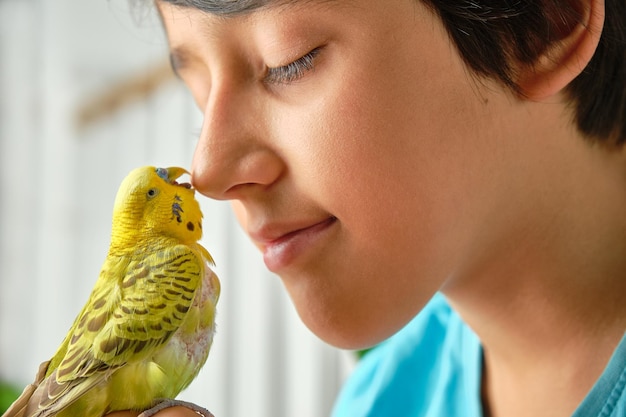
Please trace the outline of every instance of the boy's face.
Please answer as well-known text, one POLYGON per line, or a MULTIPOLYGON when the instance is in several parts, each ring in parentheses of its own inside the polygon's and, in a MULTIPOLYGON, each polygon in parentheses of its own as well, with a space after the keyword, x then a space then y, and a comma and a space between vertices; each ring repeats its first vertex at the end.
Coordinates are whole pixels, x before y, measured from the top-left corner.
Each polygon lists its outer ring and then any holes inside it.
POLYGON ((177 71, 191 91, 205 119, 191 169, 195 188, 211 198, 232 200, 240 223, 263 253, 267 267, 281 277, 304 322, 325 341, 344 347, 361 347, 378 342, 405 324, 445 282, 464 272, 492 237, 495 226, 489 222, 505 197, 507 164, 516 151, 503 145, 505 136, 515 137, 514 101, 500 86, 471 78, 438 19, 417 0, 361 0, 357 1, 293 1, 287 5, 260 9, 246 15, 223 18, 159 3, 177 71))

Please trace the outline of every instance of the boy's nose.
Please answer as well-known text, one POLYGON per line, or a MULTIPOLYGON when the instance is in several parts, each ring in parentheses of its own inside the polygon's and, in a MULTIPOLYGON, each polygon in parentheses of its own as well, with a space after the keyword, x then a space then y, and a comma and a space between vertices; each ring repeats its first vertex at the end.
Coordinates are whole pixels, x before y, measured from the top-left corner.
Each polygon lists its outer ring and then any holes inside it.
POLYGON ((268 186, 279 178, 284 167, 280 158, 272 149, 269 140, 271 136, 259 101, 250 99, 240 92, 221 90, 214 88, 206 106, 202 131, 193 156, 191 172, 193 186, 201 193, 211 198, 220 200, 229 199, 243 199, 246 193, 268 186))

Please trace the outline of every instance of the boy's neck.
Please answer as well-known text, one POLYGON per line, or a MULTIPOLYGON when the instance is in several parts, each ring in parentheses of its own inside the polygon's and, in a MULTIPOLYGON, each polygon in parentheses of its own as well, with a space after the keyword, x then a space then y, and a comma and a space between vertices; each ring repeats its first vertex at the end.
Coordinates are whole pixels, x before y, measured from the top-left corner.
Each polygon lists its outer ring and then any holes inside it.
POLYGON ((602 372, 626 328, 626 163, 626 151, 611 152, 595 147, 565 130, 550 137, 539 138, 550 142, 541 156, 543 166, 528 173, 537 177, 535 182, 526 182, 520 190, 534 189, 524 197, 534 198, 532 210, 519 210, 511 217, 505 209, 502 218, 494 218, 494 223, 503 223, 501 230, 513 230, 508 239, 492 240, 488 237, 477 244, 478 248, 464 270, 448 282, 442 290, 456 310, 481 339, 485 354, 484 392, 487 407, 493 416, 539 415, 570 416, 602 372))

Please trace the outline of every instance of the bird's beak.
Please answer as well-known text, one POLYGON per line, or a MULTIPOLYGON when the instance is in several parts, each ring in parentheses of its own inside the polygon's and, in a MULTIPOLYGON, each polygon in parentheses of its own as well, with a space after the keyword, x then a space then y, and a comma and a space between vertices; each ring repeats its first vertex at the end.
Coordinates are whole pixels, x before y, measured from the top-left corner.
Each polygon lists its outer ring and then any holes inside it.
POLYGON ((167 169, 166 167, 168 180, 172 183, 175 183, 178 178, 185 174, 189 174, 189 173, 186 169, 179 167, 168 167, 167 169))
POLYGON ((175 181, 183 175, 186 174, 190 175, 186 169, 178 167, 170 167, 165 169, 161 168, 157 169, 160 170, 159 176, 165 180, 169 181, 169 183, 173 185, 180 186, 187 189, 192 189, 190 182, 179 183, 175 181))

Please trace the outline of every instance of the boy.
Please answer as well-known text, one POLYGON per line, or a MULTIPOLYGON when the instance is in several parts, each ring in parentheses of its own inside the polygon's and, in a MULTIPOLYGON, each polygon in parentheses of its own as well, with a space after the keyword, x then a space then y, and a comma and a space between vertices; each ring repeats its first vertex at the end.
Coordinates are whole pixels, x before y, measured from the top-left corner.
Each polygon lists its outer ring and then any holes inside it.
MULTIPOLYGON (((157 4, 170 44, 173 67, 191 91, 205 119, 191 169, 194 186, 207 197, 231 200, 241 225, 263 253, 266 266, 280 276, 304 323, 322 339, 341 348, 365 348, 386 341, 367 356, 347 385, 334 410, 337 416, 425 415, 432 416, 624 416, 626 408, 626 215, 626 40, 626 4, 620 0, 505 1, 381 0, 236 1, 158 0, 157 4)), ((158 416, 195 415, 184 408, 171 408, 158 416)))

